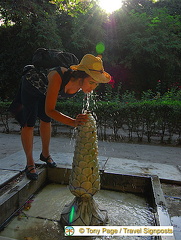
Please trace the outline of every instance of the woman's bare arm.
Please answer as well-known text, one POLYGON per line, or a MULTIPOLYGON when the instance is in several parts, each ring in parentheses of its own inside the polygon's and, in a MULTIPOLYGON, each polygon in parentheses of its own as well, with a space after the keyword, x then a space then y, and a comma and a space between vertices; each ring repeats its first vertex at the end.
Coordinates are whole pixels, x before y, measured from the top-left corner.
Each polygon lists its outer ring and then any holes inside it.
POLYGON ((48 116, 55 120, 63 123, 64 124, 74 127, 76 127, 84 122, 85 122, 86 118, 85 115, 81 114, 80 114, 74 119, 60 112, 55 109, 57 101, 59 90, 62 83, 62 80, 60 76, 57 71, 51 71, 48 75, 49 84, 48 85, 46 97, 45 107, 45 111, 48 116))

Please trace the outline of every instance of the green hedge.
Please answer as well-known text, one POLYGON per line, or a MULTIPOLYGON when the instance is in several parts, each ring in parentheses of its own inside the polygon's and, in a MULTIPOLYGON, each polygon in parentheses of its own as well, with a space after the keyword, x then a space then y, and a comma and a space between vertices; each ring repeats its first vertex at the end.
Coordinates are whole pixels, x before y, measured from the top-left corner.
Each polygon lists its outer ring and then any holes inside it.
POLYGON ((11 116, 11 115, 8 111, 8 110, 10 103, 8 102, 4 102, 0 101, 0 120, 1 124, 4 128, 3 127, 3 132, 9 133, 9 119, 11 116))
MULTIPOLYGON (((95 115, 97 119, 97 123, 99 131, 99 136, 103 139, 107 139, 107 130, 110 129, 112 130, 112 137, 116 140, 120 139, 121 135, 119 130, 126 130, 127 137, 130 141, 136 136, 138 141, 143 141, 143 138, 146 137, 148 142, 151 142, 153 138, 157 138, 162 143, 164 142, 171 143, 173 139, 173 135, 175 135, 179 144, 181 143, 181 101, 173 101, 169 100, 165 101, 159 100, 149 100, 147 101, 141 101, 132 103, 112 102, 98 101, 95 105, 91 106, 95 115)), ((82 112, 82 105, 83 105, 81 101, 67 100, 69 101, 57 102, 57 110, 58 110, 72 117, 74 117, 78 114, 82 112)), ((0 102, 1 121, 5 126, 8 130, 8 121, 9 115, 7 110, 9 105, 9 102, 0 102)))
MULTIPOLYGON (((148 142, 151 142, 152 138, 158 138, 161 143, 166 142, 171 143, 173 135, 176 135, 180 144, 181 138, 181 101, 173 101, 169 100, 165 101, 159 100, 150 100, 148 101, 141 101, 132 103, 110 102, 103 102, 98 101, 92 108, 96 116, 99 130, 99 134, 102 139, 107 139, 107 128, 112 129, 114 140, 118 140, 120 137, 119 130, 127 130, 128 134, 128 139, 131 140, 133 139, 133 134, 137 136, 137 141, 142 141, 145 136, 148 142)), ((67 101, 62 103, 62 102, 57 104, 57 109, 73 117, 82 112, 82 103, 75 102, 71 101, 67 101)))

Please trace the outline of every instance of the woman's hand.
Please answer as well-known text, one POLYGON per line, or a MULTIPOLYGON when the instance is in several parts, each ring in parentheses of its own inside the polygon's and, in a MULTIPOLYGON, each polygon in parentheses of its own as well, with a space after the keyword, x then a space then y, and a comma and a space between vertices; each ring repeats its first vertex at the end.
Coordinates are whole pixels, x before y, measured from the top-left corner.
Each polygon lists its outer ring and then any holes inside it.
POLYGON ((87 114, 79 114, 76 116, 75 123, 75 127, 82 125, 86 122, 88 118, 87 114))
POLYGON ((82 125, 87 121, 88 117, 86 114, 81 114, 77 115, 76 119, 70 117, 65 115, 62 113, 56 110, 56 106, 59 90, 61 86, 62 82, 62 80, 60 76, 57 71, 52 71, 48 74, 48 78, 49 82, 46 97, 45 110, 47 115, 53 119, 64 124, 74 127, 76 127, 80 125, 82 125))

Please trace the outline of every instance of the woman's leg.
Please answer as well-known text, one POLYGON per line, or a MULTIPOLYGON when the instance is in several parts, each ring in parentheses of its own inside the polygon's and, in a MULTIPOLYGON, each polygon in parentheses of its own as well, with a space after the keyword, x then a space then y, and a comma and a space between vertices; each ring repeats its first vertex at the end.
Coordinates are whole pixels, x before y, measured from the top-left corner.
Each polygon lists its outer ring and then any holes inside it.
POLYGON ((49 148, 51 136, 51 122, 45 122, 41 120, 40 121, 40 133, 42 144, 42 153, 45 158, 46 158, 50 155, 49 148))
POLYGON ((21 130, 21 139, 24 151, 26 156, 27 162, 27 172, 29 171, 30 173, 36 173, 35 166, 33 170, 32 164, 33 166, 35 165, 33 157, 33 143, 34 127, 36 120, 37 117, 38 101, 37 91, 25 77, 22 78, 21 95, 21 99, 23 107, 22 109, 21 130), (28 166, 30 166, 32 167, 28 167, 28 166))
POLYGON ((51 136, 51 122, 45 122, 41 120, 40 123, 40 134, 42 142, 42 153, 40 155, 40 160, 41 160, 47 163, 48 166, 53 168, 56 167, 56 163, 53 160, 50 155, 49 148, 51 136))
MULTIPOLYGON (((33 152, 33 137, 34 127, 28 127, 26 126, 21 129, 21 139, 22 143, 25 153, 27 161, 27 166, 34 165, 33 152)), ((34 169, 33 169, 29 172, 34 173, 37 171, 34 169)), ((29 169, 30 170, 32 167, 29 169)))

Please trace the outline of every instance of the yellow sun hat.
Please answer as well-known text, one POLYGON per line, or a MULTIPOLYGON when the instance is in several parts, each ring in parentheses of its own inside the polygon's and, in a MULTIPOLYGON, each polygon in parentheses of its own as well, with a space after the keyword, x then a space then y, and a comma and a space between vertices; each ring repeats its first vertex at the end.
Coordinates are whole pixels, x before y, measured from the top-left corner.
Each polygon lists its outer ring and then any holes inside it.
POLYGON ((108 83, 111 79, 111 77, 109 73, 105 72, 103 67, 103 63, 100 57, 95 57, 94 55, 90 54, 86 54, 82 59, 80 63, 77 65, 73 65, 69 67, 73 70, 77 70, 84 71, 96 81, 96 82, 101 83, 108 83))

